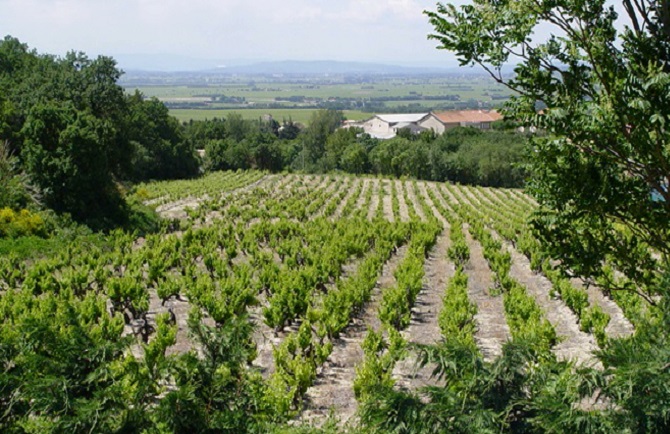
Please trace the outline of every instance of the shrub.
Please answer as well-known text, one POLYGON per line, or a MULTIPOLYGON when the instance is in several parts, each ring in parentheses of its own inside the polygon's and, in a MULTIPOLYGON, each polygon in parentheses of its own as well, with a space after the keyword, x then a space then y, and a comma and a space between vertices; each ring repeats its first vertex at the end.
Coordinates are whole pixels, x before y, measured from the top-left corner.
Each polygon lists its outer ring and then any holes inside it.
POLYGON ((40 215, 24 209, 17 212, 9 208, 5 207, 0 210, 0 237, 16 238, 21 236, 34 235, 38 235, 42 236, 46 234, 45 225, 44 221, 40 215))

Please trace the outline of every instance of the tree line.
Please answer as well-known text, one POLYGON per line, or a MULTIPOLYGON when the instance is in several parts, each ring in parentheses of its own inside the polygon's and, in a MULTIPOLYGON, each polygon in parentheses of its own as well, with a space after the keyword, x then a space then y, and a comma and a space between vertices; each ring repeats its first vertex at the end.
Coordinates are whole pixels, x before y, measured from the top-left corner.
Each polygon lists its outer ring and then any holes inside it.
POLYGON ((371 137, 359 128, 342 129, 343 114, 336 110, 320 110, 314 112, 308 126, 303 128, 289 119, 280 123, 275 120, 245 120, 238 114, 232 113, 225 118, 191 122, 186 125, 186 137, 197 147, 205 150, 204 165, 205 170, 259 169, 273 171, 287 170, 320 173, 337 171, 355 174, 369 174, 396 177, 410 177, 423 180, 444 181, 499 187, 521 187, 524 181, 523 161, 525 137, 515 132, 498 130, 494 131, 483 131, 471 128, 454 128, 439 136, 429 130, 415 136, 407 130, 401 130, 396 138, 380 140, 371 137))
POLYGON ((182 126, 157 99, 146 99, 139 93, 128 95, 117 82, 122 73, 112 58, 102 56, 92 60, 80 52, 71 52, 63 57, 39 54, 15 38, 7 36, 0 43, 0 139, 3 149, 2 178, 14 180, 0 187, 0 207, 23 208, 32 203, 30 190, 37 190, 40 204, 59 213, 69 213, 75 220, 88 222, 92 227, 104 227, 124 222, 130 218, 130 211, 124 199, 124 185, 142 180, 184 178, 198 175, 200 163, 192 143, 186 140, 182 126))

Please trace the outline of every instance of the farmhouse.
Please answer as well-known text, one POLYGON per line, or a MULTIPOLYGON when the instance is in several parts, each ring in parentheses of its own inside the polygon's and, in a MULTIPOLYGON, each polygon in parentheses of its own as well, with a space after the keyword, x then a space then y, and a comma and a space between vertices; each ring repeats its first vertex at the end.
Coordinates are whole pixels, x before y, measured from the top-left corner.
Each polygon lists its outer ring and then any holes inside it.
POLYGON ((501 114, 494 110, 487 111, 481 110, 462 110, 456 111, 433 112, 429 118, 424 119, 420 125, 424 127, 433 129, 437 134, 441 134, 446 130, 459 126, 466 127, 472 127, 485 130, 490 129, 493 122, 504 119, 501 114))
POLYGON ((359 127, 372 137, 380 139, 389 139, 395 137, 400 129, 407 128, 415 135, 422 131, 431 129, 438 134, 442 134, 445 130, 459 126, 467 126, 486 130, 491 128, 492 122, 503 119, 501 114, 494 110, 489 111, 475 110, 464 110, 460 111, 452 111, 410 114, 378 114, 367 120, 358 122, 345 121, 343 128, 359 127))
POLYGON ((430 113, 418 113, 414 114, 380 114, 375 116, 360 124, 364 131, 374 138, 385 139, 395 137, 398 131, 403 128, 409 128, 413 133, 417 133, 426 129, 420 125, 421 121, 429 117, 430 113))

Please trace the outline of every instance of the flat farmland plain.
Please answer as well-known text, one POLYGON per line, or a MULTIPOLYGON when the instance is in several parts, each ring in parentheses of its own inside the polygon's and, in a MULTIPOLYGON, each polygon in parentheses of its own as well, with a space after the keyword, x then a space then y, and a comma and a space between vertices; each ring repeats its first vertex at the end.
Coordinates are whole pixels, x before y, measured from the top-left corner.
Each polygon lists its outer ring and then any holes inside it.
POLYGON ((156 97, 165 103, 179 120, 184 121, 224 116, 236 109, 246 118, 257 118, 260 114, 272 114, 275 119, 288 118, 287 111, 295 111, 290 114, 295 121, 304 122, 309 118, 308 113, 319 108, 334 108, 348 110, 347 118, 357 120, 388 111, 429 111, 435 109, 474 108, 495 108, 511 95, 509 91, 486 76, 446 75, 445 76, 393 77, 379 76, 353 79, 342 77, 312 76, 299 80, 280 77, 242 77, 228 78, 220 82, 199 82, 187 85, 177 85, 167 81, 163 84, 135 82, 125 87, 129 93, 138 90, 148 97, 156 97), (252 110, 246 115, 241 111, 252 110))

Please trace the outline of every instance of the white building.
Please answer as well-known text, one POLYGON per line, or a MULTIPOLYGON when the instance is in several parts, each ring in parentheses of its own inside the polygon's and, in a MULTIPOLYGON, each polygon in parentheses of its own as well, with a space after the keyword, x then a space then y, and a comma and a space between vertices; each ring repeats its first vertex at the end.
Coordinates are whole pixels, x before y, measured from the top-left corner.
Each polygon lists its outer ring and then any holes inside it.
POLYGON ((452 111, 425 113, 399 114, 378 114, 367 120, 358 122, 346 121, 342 128, 359 127, 372 137, 380 139, 389 139, 395 137, 400 129, 408 128, 414 135, 431 128, 436 134, 442 134, 445 130, 459 126, 468 126, 485 130, 490 129, 493 122, 504 118, 497 111, 469 110, 452 111))
POLYGON ((366 133, 375 138, 384 139, 388 139, 396 136, 398 130, 404 128, 409 128, 412 132, 417 133, 426 128, 420 126, 420 122, 430 116, 429 112, 412 114, 378 114, 359 125, 366 133))

